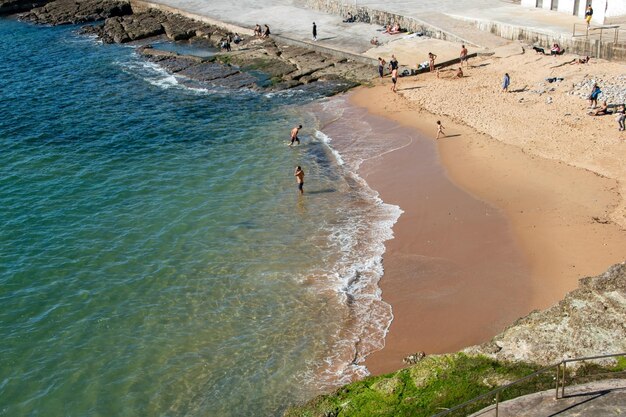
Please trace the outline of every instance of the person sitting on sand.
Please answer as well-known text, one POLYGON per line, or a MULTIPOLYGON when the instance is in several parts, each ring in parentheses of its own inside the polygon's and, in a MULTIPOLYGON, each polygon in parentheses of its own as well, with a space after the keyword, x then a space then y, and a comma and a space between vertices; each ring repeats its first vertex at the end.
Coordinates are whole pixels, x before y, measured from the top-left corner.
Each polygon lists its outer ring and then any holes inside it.
POLYGON ((455 74, 456 78, 463 78, 464 75, 461 67, 459 67, 455 74))
POLYGON ((551 48, 551 55, 554 56, 560 55, 561 51, 561 50, 560 46, 556 43, 555 42, 551 48))
POLYGON ((345 20, 342 21, 345 23, 353 23, 355 21, 353 16, 349 11, 345 20))
POLYGON ((233 39, 233 44, 234 42, 237 46, 241 41, 242 43, 242 39, 238 33, 235 33, 233 39))
POLYGON ((603 101, 601 107, 592 112, 589 112, 589 115, 596 116, 610 114, 610 112, 608 109, 608 105, 606 101, 603 101))
POLYGON ((396 23, 394 23, 394 24, 389 32, 389 34, 395 34, 400 33, 400 28, 398 24, 396 23))
POLYGON ((377 37, 373 37, 370 41, 371 44, 377 46, 381 45, 380 44, 380 43, 377 37))
POLYGON ((254 29, 254 36, 261 37, 262 35, 262 30, 260 25, 258 24, 257 23, 254 29))
POLYGON ((261 37, 262 38, 264 39, 269 37, 271 33, 270 30, 269 26, 266 23, 264 26, 265 28, 261 37))

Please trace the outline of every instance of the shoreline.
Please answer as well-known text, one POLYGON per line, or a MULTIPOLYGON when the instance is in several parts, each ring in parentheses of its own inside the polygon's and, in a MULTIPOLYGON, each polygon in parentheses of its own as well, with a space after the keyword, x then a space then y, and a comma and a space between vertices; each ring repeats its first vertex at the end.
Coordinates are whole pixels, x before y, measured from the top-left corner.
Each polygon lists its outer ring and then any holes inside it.
MULTIPOLYGON (((385 348, 366 357, 365 365, 373 375, 395 371, 403 366, 402 358, 421 350, 427 354, 452 352, 487 341, 530 311, 551 306, 577 286, 579 278, 600 273, 610 265, 622 261, 626 248, 626 235, 617 224, 589 221, 594 217, 603 218, 620 203, 617 181, 601 177, 593 172, 527 154, 515 146, 502 143, 467 126, 427 112, 405 97, 391 93, 386 79, 382 86, 356 88, 350 94, 350 102, 373 113, 414 129, 434 144, 441 167, 453 185, 489 208, 484 214, 472 214, 465 220, 487 228, 481 234, 495 236, 498 243, 494 246, 491 241, 477 242, 471 232, 464 236, 473 239, 460 244, 457 254, 447 246, 464 237, 455 234, 448 240, 440 236, 458 232, 439 217, 425 219, 421 191, 411 174, 417 149, 387 154, 363 164, 361 174, 372 188, 379 191, 383 202, 398 205, 405 212, 394 226, 394 239, 388 241, 383 261, 385 271, 380 283, 383 300, 392 306, 394 318, 385 340, 385 348), (465 271, 449 267, 441 274, 441 263, 425 262, 423 258, 433 256, 433 249, 405 230, 428 231, 428 222, 437 223, 428 236, 446 241, 436 253, 465 271), (450 137, 434 142, 435 121, 441 118, 450 137), (504 225, 487 221, 499 215, 506 221, 504 225), (469 270, 458 259, 476 260, 469 270), (427 276, 419 267, 434 271, 435 279, 427 276)), ((449 203, 434 208, 440 211, 450 207, 455 211, 460 207, 449 203)), ((469 206, 461 206, 460 212, 466 211, 469 206)))

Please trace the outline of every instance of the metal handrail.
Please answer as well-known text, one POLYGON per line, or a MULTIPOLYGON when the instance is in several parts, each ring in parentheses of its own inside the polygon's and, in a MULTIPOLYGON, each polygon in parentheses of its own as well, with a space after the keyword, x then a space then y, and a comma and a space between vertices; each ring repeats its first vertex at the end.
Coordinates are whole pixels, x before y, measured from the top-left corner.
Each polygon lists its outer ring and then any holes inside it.
POLYGON ((610 31, 608 39, 604 36, 604 31, 614 30, 612 42, 616 44, 620 43, 620 32, 626 32, 626 30, 622 29, 620 25, 612 25, 592 26, 588 26, 584 23, 573 23, 572 38, 579 37, 584 37, 587 39, 589 39, 590 34, 599 32, 599 41, 601 42, 606 38, 610 43, 610 31), (584 28, 581 34, 577 34, 577 27, 581 26, 584 28))
POLYGON ((556 369, 555 395, 555 399, 564 398, 565 394, 566 376, 566 363, 575 362, 624 356, 626 357, 626 352, 622 353, 610 354, 576 358, 570 359, 565 359, 555 364, 544 367, 530 374, 488 392, 480 395, 451 408, 447 409, 430 417, 442 417, 461 409, 468 405, 493 396, 495 397, 495 401, 496 417, 498 416, 498 409, 500 393, 510 387, 518 384, 550 370, 556 369), (559 388, 561 388, 561 396, 559 396, 559 388), (560 371, 562 365, 564 370, 560 371))

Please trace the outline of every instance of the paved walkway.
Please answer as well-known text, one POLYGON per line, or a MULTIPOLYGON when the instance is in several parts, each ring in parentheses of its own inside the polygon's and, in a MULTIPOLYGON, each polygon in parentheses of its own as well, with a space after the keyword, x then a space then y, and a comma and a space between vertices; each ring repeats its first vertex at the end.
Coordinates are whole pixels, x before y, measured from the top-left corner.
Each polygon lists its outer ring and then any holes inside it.
MULTIPOLYGON (((551 390, 525 396, 504 402, 499 405, 498 417, 593 417, 626 416, 626 379, 601 381, 570 387, 566 387, 565 398, 555 400, 555 391, 551 390)), ((496 413, 494 407, 473 414, 469 417, 494 417, 496 413)))
MULTIPOLYGON (((460 44, 414 38, 404 39, 403 35, 383 35, 381 26, 361 23, 342 23, 342 17, 306 8, 306 0, 239 0, 235 1, 217 0, 145 0, 179 9, 195 15, 203 16, 242 27, 253 28, 256 23, 269 25, 273 34, 313 44, 311 37, 312 22, 316 22, 318 29, 317 45, 335 50, 373 57, 382 56, 387 59, 393 52, 401 62, 411 67, 425 60, 428 52, 432 51, 437 54, 439 62, 459 56, 460 44), (374 50, 369 40, 376 36, 383 44, 382 48, 374 50)), ((349 4, 353 1, 358 5, 412 18, 454 35, 469 44, 470 53, 481 49, 470 45, 479 45, 490 51, 510 42, 485 31, 480 30, 470 23, 474 21, 497 22, 507 25, 526 27, 530 30, 562 36, 571 36, 573 23, 583 23, 580 18, 546 10, 525 8, 510 0, 342 0, 349 4)))

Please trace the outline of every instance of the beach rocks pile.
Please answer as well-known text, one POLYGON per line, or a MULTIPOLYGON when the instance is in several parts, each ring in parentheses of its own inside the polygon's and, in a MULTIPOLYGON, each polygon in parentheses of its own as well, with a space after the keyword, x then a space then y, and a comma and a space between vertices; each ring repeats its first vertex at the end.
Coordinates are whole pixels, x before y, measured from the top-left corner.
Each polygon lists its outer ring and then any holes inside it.
POLYGON ((599 276, 580 279, 579 288, 571 292, 558 304, 546 310, 533 312, 518 321, 487 343, 465 349, 466 353, 487 355, 499 360, 532 362, 544 365, 552 364, 566 358, 572 358, 610 353, 626 352, 626 262, 612 266, 607 272, 599 276))
POLYGON ((587 100, 595 82, 600 86, 602 93, 599 98, 600 101, 606 101, 610 104, 619 104, 626 103, 626 75, 623 74, 618 76, 612 77, 595 78, 587 77, 582 81, 574 85, 570 93, 581 98, 587 100))
POLYGON ((129 2, 125 0, 85 0, 81 1, 67 0, 56 0, 39 7, 34 8, 28 12, 19 17, 23 20, 41 24, 59 25, 70 24, 78 24, 103 20, 111 17, 126 15, 132 13, 131 7, 129 2))
POLYGON ((163 35, 174 41, 187 40, 196 37, 201 37, 209 39, 214 35, 218 38, 224 37, 227 33, 209 25, 171 13, 162 12, 155 9, 150 9, 144 12, 107 18, 103 24, 82 28, 84 33, 97 35, 104 43, 126 43, 147 38, 163 35))

